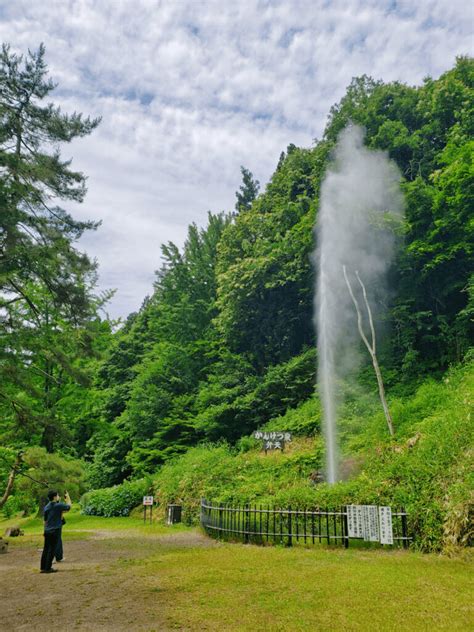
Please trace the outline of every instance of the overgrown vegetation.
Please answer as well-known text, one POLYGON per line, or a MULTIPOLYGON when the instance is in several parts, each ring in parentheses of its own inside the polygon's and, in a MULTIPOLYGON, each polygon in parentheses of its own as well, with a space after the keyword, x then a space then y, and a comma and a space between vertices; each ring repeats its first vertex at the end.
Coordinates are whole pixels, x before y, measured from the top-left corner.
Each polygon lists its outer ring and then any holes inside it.
MULTIPOLYGON (((387 504, 408 509, 410 529, 416 537, 416 546, 424 550, 437 550, 466 544, 472 539, 473 489, 472 419, 474 384, 474 364, 450 371, 441 382, 430 379, 420 386, 412 397, 394 398, 390 404, 400 423, 396 444, 387 439, 383 413, 378 411, 368 416, 361 411, 352 415, 351 434, 345 439, 343 465, 348 480, 332 486, 319 482, 316 474, 321 470, 323 451, 322 439, 296 439, 285 453, 263 453, 253 440, 241 440, 240 448, 227 445, 193 447, 183 456, 164 466, 155 479, 155 487, 161 503, 179 502, 185 506, 185 519, 192 523, 198 519, 199 498, 205 497, 215 501, 242 505, 256 503, 285 507, 339 506, 348 503, 387 504)), ((268 424, 268 428, 297 428, 299 408, 289 412, 286 416, 268 424)), ((309 401, 301 407, 306 419, 311 405, 309 401)))

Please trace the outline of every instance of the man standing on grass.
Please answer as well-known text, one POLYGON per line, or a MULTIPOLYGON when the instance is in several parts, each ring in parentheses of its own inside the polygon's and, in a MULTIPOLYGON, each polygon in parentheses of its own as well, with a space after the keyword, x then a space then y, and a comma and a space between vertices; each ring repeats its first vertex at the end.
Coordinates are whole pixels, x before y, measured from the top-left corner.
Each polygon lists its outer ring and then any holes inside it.
POLYGON ((62 520, 62 513, 70 510, 71 506, 71 501, 68 492, 65 493, 65 502, 59 502, 59 496, 58 492, 54 490, 49 490, 48 495, 49 502, 44 509, 44 546, 41 558, 41 573, 49 573, 58 572, 52 568, 52 563, 61 534, 62 520))

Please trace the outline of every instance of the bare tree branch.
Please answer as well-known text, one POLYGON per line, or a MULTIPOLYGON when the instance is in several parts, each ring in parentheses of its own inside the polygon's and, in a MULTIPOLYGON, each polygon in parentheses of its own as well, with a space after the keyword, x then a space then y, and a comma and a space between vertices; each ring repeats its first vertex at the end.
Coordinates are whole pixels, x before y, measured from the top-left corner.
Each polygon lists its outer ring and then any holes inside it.
POLYGON ((361 287, 365 305, 368 317, 372 340, 372 344, 370 344, 363 330, 362 321, 362 316, 358 301, 354 293, 346 271, 346 266, 343 264, 343 270, 344 278, 357 314, 357 322, 359 333, 371 356, 377 380, 380 398, 391 437, 394 437, 394 432, 393 421, 388 406, 385 394, 385 390, 381 373, 376 354, 376 338, 371 309, 368 300, 365 286, 360 277, 358 271, 354 272, 361 287))

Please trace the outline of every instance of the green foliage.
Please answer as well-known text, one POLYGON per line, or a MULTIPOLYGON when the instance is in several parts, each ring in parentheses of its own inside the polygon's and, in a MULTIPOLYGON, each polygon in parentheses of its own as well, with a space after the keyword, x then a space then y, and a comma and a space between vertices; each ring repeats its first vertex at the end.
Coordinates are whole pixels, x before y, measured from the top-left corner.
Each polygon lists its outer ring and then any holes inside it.
POLYGON ((255 180, 251 172, 241 165, 242 184, 236 194, 237 201, 235 207, 237 213, 249 210, 259 191, 259 182, 255 180))
POLYGON ((313 343, 312 310, 313 281, 309 255, 313 247, 312 229, 317 202, 314 198, 313 167, 314 154, 320 155, 323 150, 299 150, 295 148, 279 166, 264 194, 259 197, 248 211, 238 215, 222 236, 217 267, 218 295, 217 306, 219 311, 216 323, 228 349, 232 352, 246 355, 258 371, 263 371, 267 366, 287 361, 291 356, 300 353, 304 346, 313 343))
POLYGON ((194 427, 189 421, 196 391, 215 355, 215 332, 214 327, 216 283, 214 271, 220 237, 231 219, 227 216, 209 214, 207 228, 199 229, 194 225, 190 225, 183 253, 171 242, 163 247, 163 265, 157 276, 154 295, 144 303, 139 313, 132 316, 117 335, 108 357, 99 371, 97 386, 102 393, 102 403, 97 410, 103 424, 99 435, 88 443, 95 461, 90 471, 93 480, 97 483, 108 485, 116 483, 132 468, 135 474, 143 474, 196 442, 194 427), (103 451, 108 453, 111 460, 104 464, 103 451))
POLYGON ((287 409, 297 406, 299 402, 309 397, 314 392, 315 372, 315 349, 310 349, 282 364, 269 367, 266 373, 259 378, 251 374, 243 384, 239 376, 228 372, 213 374, 206 384, 201 386, 197 400, 198 413, 193 422, 200 436, 213 441, 222 438, 234 441, 262 426, 271 418, 284 413, 287 409))
POLYGON ((131 468, 129 463, 127 463, 126 458, 131 448, 131 443, 123 431, 112 429, 101 433, 95 433, 88 443, 89 448, 95 452, 93 461, 87 463, 86 472, 86 477, 89 487, 94 489, 116 485, 120 483, 131 474, 131 468))
MULTIPOLYGON (((387 335, 380 349, 380 359, 390 392, 410 395, 426 374, 438 376, 453 362, 459 362, 467 354, 472 337, 473 285, 469 264, 472 257, 472 120, 473 60, 459 57, 454 68, 435 80, 427 79, 421 87, 409 87, 397 82, 385 84, 365 76, 353 80, 341 102, 332 108, 324 137, 308 150, 289 145, 264 191, 260 193, 251 173, 242 168, 243 183, 238 194, 238 212, 232 216, 209 214, 207 227, 200 229, 191 224, 183 250, 170 243, 163 247, 163 265, 157 275, 154 293, 116 335, 96 378, 96 426, 88 446, 93 462, 90 471, 95 484, 110 485, 131 474, 142 476, 203 440, 237 442, 265 424, 287 423, 296 432, 316 433, 320 425, 317 401, 310 403, 315 381, 313 302, 315 280, 311 258, 314 248, 313 228, 318 209, 320 189, 337 135, 351 120, 365 126, 367 146, 386 150, 404 173, 403 189, 406 203, 406 223, 398 236, 398 258, 391 274, 392 293, 387 323, 378 323, 387 335)), ((365 442, 363 410, 369 420, 376 419, 376 386, 363 367, 356 385, 340 385, 345 392, 341 437, 344 449, 358 451, 365 442)), ((373 441, 382 440, 377 425, 372 424, 373 441)))
POLYGON ((297 407, 288 409, 285 414, 274 418, 263 426, 263 429, 270 431, 286 431, 291 432, 298 436, 309 436, 318 435, 321 430, 321 410, 319 400, 315 397, 303 402, 297 407))
MULTIPOLYGON (((184 504, 188 521, 196 520, 199 498, 238 504, 259 503, 277 506, 338 506, 349 503, 388 504, 394 507, 404 506, 409 514, 409 525, 416 537, 416 546, 424 550, 438 550, 447 545, 466 543, 469 538, 472 507, 472 418, 474 383, 474 365, 469 365, 450 371, 440 383, 429 379, 410 397, 400 398, 390 403, 399 431, 395 444, 385 438, 383 414, 376 410, 369 413, 352 411, 353 416, 359 415, 359 434, 357 442, 346 442, 341 468, 347 472, 348 480, 335 485, 313 484, 314 474, 321 471, 323 460, 322 440, 296 439, 285 453, 270 453, 266 456, 255 448, 254 440, 242 440, 239 446, 243 451, 224 445, 196 447, 162 468, 154 479, 157 493, 163 503, 178 502, 184 504)), ((306 417, 309 429, 314 430, 312 416, 319 416, 313 399, 268 423, 266 429, 298 430, 306 417)))
POLYGON ((85 118, 80 114, 67 115, 47 100, 56 86, 48 76, 44 45, 24 58, 11 52, 9 46, 3 45, 0 54, 0 410, 0 435, 3 441, 16 446, 40 444, 50 451, 71 444, 71 427, 65 418, 66 400, 88 385, 90 378, 86 359, 95 356, 95 338, 105 331, 98 320, 97 311, 105 299, 94 296, 93 289, 96 282, 96 264, 75 248, 75 243, 85 231, 97 228, 98 222, 77 221, 57 204, 63 201, 82 202, 86 192, 84 174, 71 170, 71 161, 61 159, 60 145, 91 133, 99 123, 99 119, 85 118))
POLYGON ((119 485, 113 487, 96 490, 86 493, 81 497, 80 503, 83 514, 108 517, 117 516, 128 516, 131 510, 142 502, 142 497, 147 494, 150 488, 150 482, 147 478, 131 481, 126 481, 119 485))
MULTIPOLYGON (((4 47, 0 57, 0 201, 2 209, 0 244, 0 438, 14 452, 22 446, 35 445, 85 458, 89 485, 108 488, 129 477, 159 471, 157 485, 165 500, 181 500, 192 510, 202 494, 227 501, 298 504, 382 501, 407 505, 422 548, 440 548, 442 541, 465 542, 469 498, 462 480, 470 457, 466 407, 454 393, 467 393, 468 373, 451 374, 456 387, 436 381, 451 365, 469 357, 474 309, 472 261, 474 195, 472 157, 474 61, 459 57, 453 69, 419 87, 376 81, 366 76, 353 79, 340 103, 332 107, 324 136, 309 149, 289 145, 264 191, 244 167, 235 213, 210 215, 204 229, 191 224, 183 249, 166 243, 152 294, 115 334, 96 314, 104 299, 94 296, 95 265, 75 248, 75 240, 97 224, 77 221, 55 204, 62 200, 83 200, 86 179, 59 156, 58 144, 89 134, 99 122, 43 104, 55 86, 47 76, 43 47, 23 60, 4 47), (397 429, 396 443, 387 445, 373 379, 363 366, 354 384, 340 384, 345 394, 340 427, 344 470, 353 479, 332 488, 311 486, 310 474, 321 468, 320 407, 314 392, 316 357, 313 319, 314 269, 311 261, 320 189, 338 134, 351 120, 365 127, 367 146, 387 151, 402 171, 407 220, 398 237, 397 261, 390 273, 392 290, 386 323, 376 323, 387 333, 380 354, 397 429), (285 455, 257 455, 250 435, 257 428, 293 431, 296 439, 285 455), (214 447, 199 447, 201 441, 214 441, 214 447)), ((129 483, 115 491, 93 492, 102 511, 125 511, 129 483)), ((19 508, 17 488, 5 511, 19 508)), ((30 506, 39 499, 25 490, 23 505, 30 506)), ((46 468, 56 473, 61 464, 51 461, 46 468)), ((69 480, 83 481, 81 468, 69 480)), ((9 474, 0 467, 1 480, 9 474)))
POLYGON ((271 502, 287 493, 299 494, 302 479, 309 481, 310 474, 321 465, 321 444, 319 440, 301 440, 293 445, 283 454, 275 454, 252 451, 241 452, 225 443, 204 445, 188 450, 183 456, 163 466, 154 480, 155 489, 161 505, 165 506, 169 503, 178 503, 184 505, 184 519, 191 523, 197 521, 199 504, 202 497, 229 503, 271 502))
MULTIPOLYGON (((85 478, 84 465, 80 460, 49 453, 42 447, 31 447, 25 451, 23 458, 23 465, 16 477, 12 493, 4 507, 5 515, 21 511, 27 514, 34 512, 40 512, 47 501, 47 489, 56 489, 62 496, 67 489, 73 501, 78 499, 85 490, 85 478)), ((7 468, 0 471, 0 484, 3 489, 6 484, 7 468)), ((8 459, 13 462, 12 458, 8 459)))

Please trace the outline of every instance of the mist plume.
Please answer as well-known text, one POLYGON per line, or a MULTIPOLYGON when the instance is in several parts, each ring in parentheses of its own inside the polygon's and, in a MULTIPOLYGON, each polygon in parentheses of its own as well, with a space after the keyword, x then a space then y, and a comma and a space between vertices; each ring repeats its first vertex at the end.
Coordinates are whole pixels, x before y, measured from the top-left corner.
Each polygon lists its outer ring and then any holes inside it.
POLYGON ((337 414, 341 399, 338 385, 358 363, 359 343, 354 307, 344 279, 343 265, 351 276, 357 272, 367 288, 369 299, 379 317, 382 310, 380 306, 387 294, 387 271, 393 259, 394 249, 394 235, 388 224, 401 219, 403 208, 403 199, 399 184, 400 176, 398 169, 385 152, 370 150, 364 146, 364 129, 351 124, 341 132, 328 170, 321 187, 321 200, 316 229, 317 243, 315 258, 317 269, 317 283, 315 303, 315 321, 318 345, 318 385, 323 408, 323 415, 326 444, 326 479, 330 484, 338 481, 337 414))

